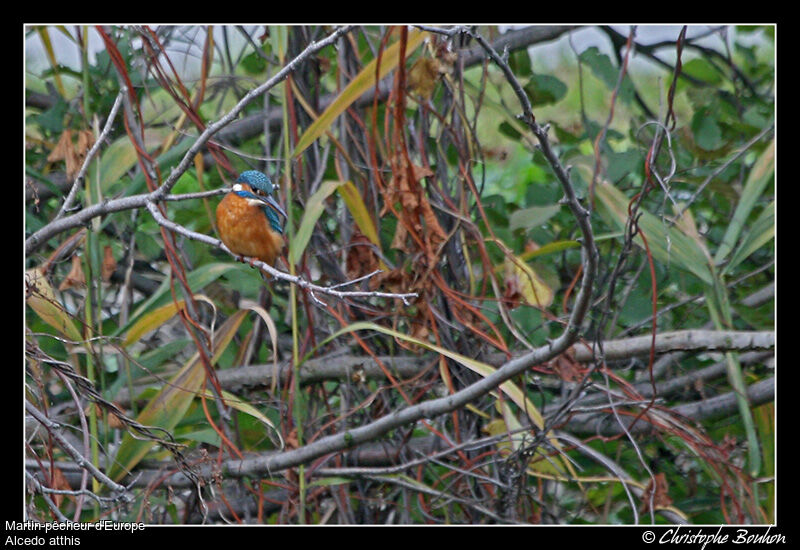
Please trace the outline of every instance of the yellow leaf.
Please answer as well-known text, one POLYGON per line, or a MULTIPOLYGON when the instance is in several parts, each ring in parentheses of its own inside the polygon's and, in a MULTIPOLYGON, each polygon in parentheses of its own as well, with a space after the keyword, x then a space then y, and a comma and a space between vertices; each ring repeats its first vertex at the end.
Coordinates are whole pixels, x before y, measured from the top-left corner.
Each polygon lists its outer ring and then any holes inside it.
MULTIPOLYGON (((302 152, 331 126, 335 119, 376 83, 376 67, 378 71, 377 79, 381 79, 399 64, 399 56, 400 44, 397 40, 382 53, 380 66, 378 68, 377 59, 373 59, 348 85, 341 93, 309 127, 299 139, 292 154, 294 158, 302 152)), ((427 33, 412 29, 408 34, 406 49, 406 56, 410 55, 421 43, 427 33)))
POLYGON ((344 201, 354 220, 363 234, 380 250, 381 248, 377 230, 374 223, 362 198, 356 187, 350 180, 336 189, 344 201))
MULTIPOLYGON (((205 368, 199 354, 195 353, 158 393, 152 398, 137 417, 137 422, 143 425, 160 428, 169 432, 175 428, 187 412, 192 401, 200 390, 206 375, 205 368)), ((145 439, 138 435, 134 437, 127 431, 107 475, 113 479, 119 480, 141 460, 155 443, 153 439, 145 439)), ((232 339, 246 315, 247 311, 239 310, 226 320, 214 336, 213 347, 212 365, 216 362, 232 339)))
POLYGON ((82 340, 81 334, 69 314, 63 309, 52 287, 47 280, 40 268, 34 268, 26 271, 27 303, 39 316, 44 322, 56 329, 59 333, 76 342, 82 340))
MULTIPOLYGON (((278 437, 281 450, 285 447, 285 443, 280 433, 269 419, 255 407, 246 401, 241 400, 241 398, 229 392, 222 390, 222 397, 226 404, 234 409, 251 416, 271 429, 278 437)), ((208 399, 216 399, 216 397, 211 389, 207 388, 199 393, 208 399)))
POLYGON ((176 302, 170 302, 144 315, 129 329, 123 342, 123 346, 128 346, 137 341, 145 334, 157 328, 174 316, 177 312, 183 309, 184 305, 184 300, 179 300, 176 302))
POLYGON ((437 68, 436 60, 431 58, 420 57, 413 65, 409 71, 407 81, 410 89, 424 99, 429 99, 434 90, 440 74, 437 68))
POLYGON ((554 292, 539 276, 531 266, 517 257, 507 257, 505 261, 505 274, 507 286, 512 286, 518 291, 522 298, 528 305, 545 308, 552 304, 554 296, 554 292))

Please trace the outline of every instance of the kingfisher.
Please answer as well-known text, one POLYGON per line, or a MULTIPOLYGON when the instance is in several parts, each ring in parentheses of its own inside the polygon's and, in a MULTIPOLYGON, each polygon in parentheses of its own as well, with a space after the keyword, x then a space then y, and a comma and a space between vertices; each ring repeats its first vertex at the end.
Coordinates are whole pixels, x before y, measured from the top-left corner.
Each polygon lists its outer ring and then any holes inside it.
POLYGON ((267 175, 255 170, 249 170, 241 173, 232 187, 231 191, 227 193, 217 206, 216 215, 217 226, 221 240, 234 254, 256 258, 272 266, 284 247, 283 224, 279 215, 286 221, 287 215, 273 195, 276 187, 267 175))

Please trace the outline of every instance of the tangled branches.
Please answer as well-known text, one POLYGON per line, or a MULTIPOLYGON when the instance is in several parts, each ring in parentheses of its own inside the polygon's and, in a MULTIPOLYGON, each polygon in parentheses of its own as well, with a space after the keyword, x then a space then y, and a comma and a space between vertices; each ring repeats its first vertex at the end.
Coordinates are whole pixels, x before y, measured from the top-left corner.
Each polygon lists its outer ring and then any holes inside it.
MULTIPOLYGON (((739 443, 708 433, 703 423, 771 401, 772 379, 761 370, 775 344, 771 327, 735 325, 729 304, 735 287, 724 280, 767 240, 762 235, 742 240, 741 251, 715 262, 676 186, 682 169, 706 178, 689 202, 703 201, 702 190, 733 167, 767 176, 771 165, 746 166, 744 151, 761 148, 772 126, 750 128, 733 154, 720 150, 718 167, 686 163, 679 123, 683 51, 696 45, 685 29, 668 45, 677 51, 661 119, 653 120, 631 73, 638 46, 635 27, 621 43, 614 33, 618 65, 590 48, 576 55, 579 71, 589 66, 610 89, 601 124, 590 122, 580 92, 582 119, 570 126, 546 108, 561 101, 568 87, 530 61, 528 47, 573 31, 570 27, 523 28, 506 32, 472 27, 343 27, 205 29, 169 27, 95 28, 108 53, 91 79, 113 93, 104 101, 86 89, 85 116, 93 109, 106 118, 59 197, 35 191, 25 249, 30 262, 29 306, 27 411, 44 430, 28 442, 29 489, 48 498, 44 506, 28 503, 34 515, 65 517, 59 495, 88 499, 116 518, 168 521, 166 510, 180 510, 180 522, 246 521, 374 523, 391 522, 568 522, 581 515, 588 521, 687 521, 646 438, 683 460, 690 454, 713 474, 725 520, 761 520, 764 512, 755 490, 742 497, 731 489, 754 481, 739 460, 739 443), (245 168, 270 172, 286 202, 288 254, 275 266, 235 255, 217 238, 212 203, 245 168), (179 69, 174 44, 197 47, 197 81, 189 81, 179 69), (601 511, 585 487, 601 480, 622 486, 601 511), (72 418, 81 423, 85 442, 79 446, 60 433, 72 418), (662 377, 686 356, 692 360, 674 385, 662 377), (66 258, 74 261, 69 284, 53 288, 66 258), (54 395, 69 406, 61 421, 46 406, 54 395), (113 152, 124 150, 130 163, 115 171, 113 152), (743 364, 760 378, 748 388, 742 382, 743 364), (637 130, 625 134, 615 127, 626 115, 637 130), (611 164, 635 157, 626 174, 611 164), (511 188, 504 180, 535 174, 511 188)), ((769 260, 743 276, 759 281, 770 273, 769 260)), ((94 512, 80 504, 69 510, 75 518, 88 520, 94 512)), ((760 181, 748 204, 758 203, 767 184, 760 181)), ((752 448, 752 417, 743 427, 752 448)), ((79 109, 67 123, 85 125, 79 109)), ((55 161, 30 155, 48 167, 55 161)))

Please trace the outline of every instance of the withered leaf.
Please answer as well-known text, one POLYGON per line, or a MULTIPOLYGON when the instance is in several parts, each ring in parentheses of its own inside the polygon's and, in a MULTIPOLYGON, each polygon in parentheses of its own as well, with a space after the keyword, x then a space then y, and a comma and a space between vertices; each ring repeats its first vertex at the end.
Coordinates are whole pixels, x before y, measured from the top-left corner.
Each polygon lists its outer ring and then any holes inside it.
POLYGON ((414 63, 409 71, 407 79, 409 89, 414 93, 426 100, 430 98, 435 88, 439 76, 438 63, 435 59, 421 57, 414 63))
POLYGON ((58 290, 62 291, 67 289, 76 287, 81 288, 85 287, 85 277, 82 268, 81 260, 79 256, 75 255, 72 258, 71 270, 59 286, 58 290))
POLYGON ((347 250, 346 265, 347 274, 350 279, 355 279, 373 272, 379 268, 379 260, 373 249, 373 245, 367 237, 359 231, 356 230, 350 240, 350 245, 347 250))
POLYGON ((71 179, 77 174, 87 153, 94 143, 94 136, 90 130, 80 130, 77 134, 77 144, 73 143, 73 133, 71 129, 65 129, 54 148, 46 159, 50 162, 65 161, 67 177, 71 179))
POLYGON ((112 247, 107 244, 104 248, 104 256, 102 264, 102 273, 101 273, 103 281, 108 282, 111 276, 116 269, 117 265, 112 252, 112 247))
POLYGON ((642 497, 643 502, 641 509, 641 513, 647 513, 650 509, 651 495, 654 510, 670 506, 673 502, 668 493, 668 484, 665 474, 662 472, 655 475, 648 484, 642 497))

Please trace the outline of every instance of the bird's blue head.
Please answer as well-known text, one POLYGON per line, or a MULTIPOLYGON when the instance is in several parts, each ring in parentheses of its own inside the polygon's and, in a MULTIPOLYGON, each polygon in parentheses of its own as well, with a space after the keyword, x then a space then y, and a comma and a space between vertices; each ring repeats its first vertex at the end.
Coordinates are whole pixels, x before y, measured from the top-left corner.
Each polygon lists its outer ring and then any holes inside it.
POLYGON ((249 170, 241 173, 235 182, 240 183, 245 183, 255 190, 260 191, 266 195, 271 195, 273 192, 275 187, 268 176, 261 172, 256 170, 249 170))
POLYGON ((288 216, 273 196, 276 187, 271 181, 269 177, 259 171, 253 170, 249 170, 241 173, 237 179, 235 184, 245 184, 251 188, 252 192, 245 190, 241 186, 234 185, 233 192, 251 203, 262 207, 269 221, 271 228, 279 233, 283 233, 283 224, 276 214, 277 213, 282 215, 285 220, 288 216))

